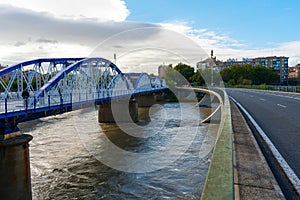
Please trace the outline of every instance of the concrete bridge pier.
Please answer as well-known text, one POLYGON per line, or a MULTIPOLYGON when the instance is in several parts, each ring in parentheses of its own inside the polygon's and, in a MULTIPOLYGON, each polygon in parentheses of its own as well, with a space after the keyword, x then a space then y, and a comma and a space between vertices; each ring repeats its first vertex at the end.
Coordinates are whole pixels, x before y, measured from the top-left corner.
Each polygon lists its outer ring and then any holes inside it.
POLYGON ((0 140, 0 199, 21 199, 28 200, 32 199, 31 184, 30 166, 29 149, 29 141, 31 141, 33 137, 30 135, 24 134, 19 136, 18 136, 5 140, 0 140))
POLYGON ((156 101, 156 102, 163 103, 164 103, 165 100, 164 95, 166 93, 162 92, 157 92, 159 93, 154 93, 154 97, 156 101))
POLYGON ((137 122, 138 120, 138 104, 136 100, 134 99, 130 99, 128 103, 128 99, 120 99, 122 100, 117 100, 109 102, 105 104, 100 104, 98 110, 98 122, 101 123, 106 123, 125 122, 137 122))
POLYGON ((154 104, 161 103, 164 101, 164 93, 160 92, 161 93, 156 93, 139 96, 136 97, 138 103, 139 111, 139 119, 142 120, 150 122, 151 121, 150 112, 149 114, 150 108, 150 107, 154 105, 154 104))
POLYGON ((138 105, 139 108, 144 107, 150 107, 155 104, 156 104, 157 100, 157 96, 151 93, 151 94, 144 95, 138 96, 136 98, 138 105))

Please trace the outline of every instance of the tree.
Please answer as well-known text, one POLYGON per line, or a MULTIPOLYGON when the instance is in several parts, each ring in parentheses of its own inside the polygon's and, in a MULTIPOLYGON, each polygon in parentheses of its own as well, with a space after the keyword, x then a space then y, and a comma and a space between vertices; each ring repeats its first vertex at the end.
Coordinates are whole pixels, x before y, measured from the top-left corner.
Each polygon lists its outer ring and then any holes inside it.
POLYGON ((169 65, 169 66, 165 72, 165 76, 164 77, 169 87, 173 87, 178 86, 188 85, 191 78, 194 74, 194 69, 191 67, 185 64, 179 63, 179 64, 174 67, 173 69, 171 65, 169 65))
POLYGON ((199 86, 201 86, 205 84, 205 82, 203 78, 200 73, 200 71, 198 71, 195 73, 194 74, 191 78, 192 85, 193 84, 199 86))
POLYGON ((177 71, 182 75, 183 75, 186 80, 189 81, 191 80, 191 78, 194 74, 194 68, 188 65, 181 63, 178 64, 173 68, 177 71))
POLYGON ((221 71, 221 75, 224 82, 230 82, 230 84, 250 84, 248 83, 259 85, 264 83, 267 84, 275 84, 279 83, 280 79, 278 74, 274 69, 261 66, 257 66, 253 67, 253 66, 248 64, 246 65, 234 65, 229 68, 224 69, 221 71))

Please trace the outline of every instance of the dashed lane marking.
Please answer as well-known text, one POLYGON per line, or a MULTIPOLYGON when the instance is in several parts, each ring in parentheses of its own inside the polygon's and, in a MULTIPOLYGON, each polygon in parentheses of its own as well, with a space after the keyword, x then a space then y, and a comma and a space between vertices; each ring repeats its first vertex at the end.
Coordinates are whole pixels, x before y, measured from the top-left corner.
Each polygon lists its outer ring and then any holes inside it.
POLYGON ((284 108, 288 107, 287 106, 279 104, 276 105, 284 108))

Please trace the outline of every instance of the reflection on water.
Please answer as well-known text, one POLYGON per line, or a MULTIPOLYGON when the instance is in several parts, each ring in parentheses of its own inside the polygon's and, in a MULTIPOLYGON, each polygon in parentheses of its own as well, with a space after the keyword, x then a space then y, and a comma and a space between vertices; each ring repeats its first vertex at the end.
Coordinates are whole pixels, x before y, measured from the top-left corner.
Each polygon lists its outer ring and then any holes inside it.
MULTIPOLYGON (((99 125, 97 122, 97 111, 95 110, 85 112, 78 111, 41 119, 24 123, 19 126, 21 130, 34 136, 34 138, 30 144, 31 168, 33 195, 33 199, 198 199, 200 198, 208 167, 210 155, 200 159, 198 154, 208 129, 208 126, 198 126, 200 121, 196 121, 190 115, 190 121, 193 121, 193 127, 199 127, 194 139, 189 148, 175 161, 158 170, 145 173, 132 173, 119 171, 102 164, 99 159, 105 149, 104 138, 108 139, 114 144, 120 148, 129 152, 140 153, 149 153, 164 149, 165 146, 172 142, 173 137, 176 132, 183 135, 187 134, 190 124, 182 124, 176 111, 178 104, 174 103, 172 104, 166 104, 163 106, 169 109, 167 119, 159 133, 154 134, 150 137, 142 138, 133 137, 125 133, 114 124, 103 124, 99 125), (78 123, 78 119, 82 121, 89 121, 96 125, 81 127, 78 123), (83 137, 84 133, 87 133, 88 137, 83 137), (97 149, 94 153, 91 149, 97 149)), ((131 163, 147 168, 146 164, 160 164, 153 160, 147 160, 142 155, 133 160, 128 158, 121 158, 131 163)), ((147 129, 147 124, 157 122, 147 119, 147 109, 144 114, 146 120, 141 120, 138 125, 147 129)), ((181 142, 177 141, 175 145, 176 149, 180 149, 184 145, 186 140, 183 136, 181 142)), ((176 156, 180 153, 175 150, 170 156, 176 156)), ((155 114, 150 118, 155 117, 155 114)))

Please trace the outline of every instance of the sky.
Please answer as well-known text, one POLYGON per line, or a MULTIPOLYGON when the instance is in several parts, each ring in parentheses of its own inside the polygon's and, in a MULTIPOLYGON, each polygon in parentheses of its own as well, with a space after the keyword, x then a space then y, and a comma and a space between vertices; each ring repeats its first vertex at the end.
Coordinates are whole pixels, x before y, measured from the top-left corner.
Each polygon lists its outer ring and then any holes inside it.
POLYGON ((193 65, 198 61, 206 58, 212 48, 217 59, 224 60, 231 58, 241 59, 245 57, 276 56, 285 56, 290 57, 289 62, 290 67, 300 62, 300 28, 299 24, 300 14, 297 10, 300 6, 300 0, 249 0, 245 1, 237 0, 216 1, 206 0, 106 0, 62 0, 58 3, 51 0, 0 0, 0 64, 9 65, 28 60, 44 57, 79 57, 98 56, 113 60, 113 53, 117 54, 117 65, 125 71, 143 71, 151 73, 156 72, 159 64, 164 64, 183 62, 193 65))

